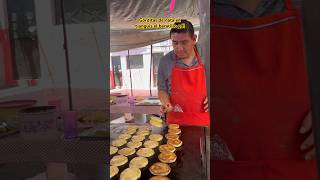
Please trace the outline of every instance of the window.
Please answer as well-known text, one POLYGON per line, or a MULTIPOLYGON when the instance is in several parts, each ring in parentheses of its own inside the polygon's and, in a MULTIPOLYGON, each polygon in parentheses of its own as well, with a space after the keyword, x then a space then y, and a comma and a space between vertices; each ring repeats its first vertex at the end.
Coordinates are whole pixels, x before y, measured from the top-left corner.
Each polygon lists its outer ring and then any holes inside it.
POLYGON ((164 55, 163 53, 154 53, 152 54, 153 58, 153 87, 157 87, 158 73, 158 68, 160 60, 164 55))
MULTIPOLYGON (((64 4, 64 10, 65 20, 66 24, 81 24, 95 22, 104 22, 106 21, 107 13, 106 0, 63 0, 64 4)), ((60 1, 62 0, 55 0, 55 11, 56 17, 55 24, 57 25, 62 24, 61 11, 61 6, 60 1)))
POLYGON ((34 0, 7 0, 8 17, 11 53, 13 61, 13 65, 14 79, 37 79, 41 77, 40 70, 40 58, 38 44, 38 40, 35 9, 34 0))
POLYGON ((111 77, 112 77, 113 81, 112 83, 114 83, 112 87, 116 87, 121 88, 123 84, 122 76, 122 72, 121 61, 120 56, 113 56, 111 57, 112 61, 112 71, 113 73, 111 77))
POLYGON ((144 66, 143 61, 143 55, 130 55, 127 60, 127 69, 143 69, 144 66))

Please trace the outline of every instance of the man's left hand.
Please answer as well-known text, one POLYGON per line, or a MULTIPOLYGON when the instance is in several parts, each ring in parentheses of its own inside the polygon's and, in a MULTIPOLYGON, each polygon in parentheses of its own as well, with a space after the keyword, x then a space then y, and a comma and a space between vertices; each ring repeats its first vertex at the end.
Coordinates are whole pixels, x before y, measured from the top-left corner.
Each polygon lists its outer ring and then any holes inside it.
POLYGON ((301 145, 300 149, 303 151, 304 150, 311 148, 304 156, 306 160, 311 160, 315 159, 315 152, 314 141, 314 137, 312 127, 312 122, 311 111, 310 111, 303 121, 302 124, 302 125, 299 131, 302 134, 309 134, 308 136, 301 145))

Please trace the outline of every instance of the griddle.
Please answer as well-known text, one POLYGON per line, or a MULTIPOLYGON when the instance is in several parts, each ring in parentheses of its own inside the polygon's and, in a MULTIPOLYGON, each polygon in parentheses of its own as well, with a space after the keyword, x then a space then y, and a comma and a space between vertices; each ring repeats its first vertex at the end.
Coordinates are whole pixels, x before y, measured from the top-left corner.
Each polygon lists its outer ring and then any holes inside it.
MULTIPOLYGON (((180 138, 184 144, 176 150, 177 159, 175 163, 170 163, 171 171, 168 177, 172 180, 205 180, 207 176, 206 171, 206 159, 201 155, 205 155, 205 143, 200 143, 205 141, 205 131, 204 127, 188 126, 180 126, 182 133, 180 136, 180 138)), ((149 162, 146 168, 141 169, 141 180, 147 180, 154 175, 152 175, 149 170, 149 167, 156 162, 160 162, 158 159, 159 152, 158 147, 154 149, 155 151, 155 155, 149 158, 148 157, 149 162)), ((123 124, 111 124, 111 141, 116 138, 117 138, 120 133, 124 129, 129 125, 133 125, 144 126, 149 124, 121 123, 123 124)), ((129 157, 128 163, 124 166, 119 168, 119 173, 111 180, 119 180, 121 171, 129 167, 129 163, 132 158, 137 156, 136 155, 129 157)), ((164 136, 167 132, 167 127, 162 128, 158 128, 152 127, 152 133, 159 133, 164 136)), ((164 137, 160 144, 166 144, 166 138, 164 137)), ((149 138, 146 136, 146 140, 149 138)), ((127 145, 119 148, 120 149, 127 145)), ((109 158, 111 159, 114 155, 109 158)))

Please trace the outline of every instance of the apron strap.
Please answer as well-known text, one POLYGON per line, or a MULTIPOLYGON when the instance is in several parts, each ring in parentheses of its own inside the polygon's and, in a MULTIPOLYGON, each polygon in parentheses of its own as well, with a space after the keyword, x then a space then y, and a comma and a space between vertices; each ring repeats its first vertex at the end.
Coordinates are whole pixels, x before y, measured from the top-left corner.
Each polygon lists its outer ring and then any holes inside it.
POLYGON ((199 55, 197 50, 195 46, 194 49, 194 51, 199 64, 200 65, 202 65, 202 62, 199 55))
POLYGON ((292 0, 283 0, 285 5, 285 8, 288 10, 294 10, 295 9, 293 5, 292 0))
MULTIPOLYGON (((194 49, 195 55, 200 66, 201 65, 203 64, 201 60, 197 50, 195 46, 194 49)), ((178 59, 176 54, 174 53, 173 52, 173 57, 175 62, 174 65, 174 67, 178 67, 176 65, 178 59)))
POLYGON ((177 55, 173 52, 174 63, 174 67, 177 67, 177 65, 176 65, 178 61, 177 55))

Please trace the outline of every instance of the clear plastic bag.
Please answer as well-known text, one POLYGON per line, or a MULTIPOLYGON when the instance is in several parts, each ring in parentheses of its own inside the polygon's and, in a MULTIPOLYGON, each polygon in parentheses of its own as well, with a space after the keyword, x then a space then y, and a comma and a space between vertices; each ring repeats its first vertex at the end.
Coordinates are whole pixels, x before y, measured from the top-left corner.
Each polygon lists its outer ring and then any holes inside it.
POLYGON ((173 111, 176 112, 183 112, 183 111, 180 105, 178 104, 177 103, 174 107, 173 111))

